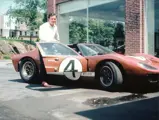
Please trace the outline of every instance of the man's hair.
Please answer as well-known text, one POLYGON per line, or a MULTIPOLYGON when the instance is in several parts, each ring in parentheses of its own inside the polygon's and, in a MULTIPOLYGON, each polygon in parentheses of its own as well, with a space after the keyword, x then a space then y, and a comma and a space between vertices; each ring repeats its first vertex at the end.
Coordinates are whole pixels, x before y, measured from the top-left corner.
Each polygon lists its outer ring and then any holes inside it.
POLYGON ((48 19, 49 18, 53 16, 57 16, 56 15, 55 13, 49 13, 48 15, 48 19))

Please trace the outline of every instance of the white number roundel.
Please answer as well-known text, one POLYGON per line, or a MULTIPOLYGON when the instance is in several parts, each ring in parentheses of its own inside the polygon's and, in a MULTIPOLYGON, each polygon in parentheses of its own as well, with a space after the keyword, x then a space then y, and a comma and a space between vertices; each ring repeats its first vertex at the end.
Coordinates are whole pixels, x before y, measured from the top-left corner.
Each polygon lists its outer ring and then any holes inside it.
POLYGON ((63 72, 66 77, 71 80, 78 80, 80 77, 82 70, 82 65, 78 59, 70 57, 69 57, 65 59, 64 59, 60 65, 59 70, 59 72, 63 72))

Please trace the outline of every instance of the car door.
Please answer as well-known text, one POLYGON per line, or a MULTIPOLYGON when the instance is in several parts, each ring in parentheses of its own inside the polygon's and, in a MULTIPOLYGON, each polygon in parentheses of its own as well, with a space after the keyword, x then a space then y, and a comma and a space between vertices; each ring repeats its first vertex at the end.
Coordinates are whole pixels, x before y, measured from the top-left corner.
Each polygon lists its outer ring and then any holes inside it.
POLYGON ((68 78, 72 80, 76 80, 79 79, 80 75, 81 72, 86 71, 87 61, 84 57, 81 56, 70 48, 60 43, 40 43, 39 42, 38 47, 42 55, 43 59, 47 74, 65 75, 68 78))
POLYGON ((45 67, 47 74, 53 74, 53 71, 55 75, 57 73, 58 74, 59 73, 60 75, 59 71, 59 67, 61 63, 65 58, 65 56, 62 56, 58 55, 60 56, 53 55, 51 56, 44 56, 43 59, 45 67))

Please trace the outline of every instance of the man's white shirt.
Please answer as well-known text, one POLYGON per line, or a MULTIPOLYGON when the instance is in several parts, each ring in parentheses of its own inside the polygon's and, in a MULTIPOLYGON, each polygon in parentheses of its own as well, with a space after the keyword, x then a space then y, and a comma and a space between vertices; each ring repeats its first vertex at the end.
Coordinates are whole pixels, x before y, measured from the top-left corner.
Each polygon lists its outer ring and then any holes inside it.
POLYGON ((52 26, 48 23, 50 22, 45 22, 47 23, 42 24, 39 29, 39 36, 40 42, 58 42, 59 41, 59 37, 58 30, 56 25, 52 26))

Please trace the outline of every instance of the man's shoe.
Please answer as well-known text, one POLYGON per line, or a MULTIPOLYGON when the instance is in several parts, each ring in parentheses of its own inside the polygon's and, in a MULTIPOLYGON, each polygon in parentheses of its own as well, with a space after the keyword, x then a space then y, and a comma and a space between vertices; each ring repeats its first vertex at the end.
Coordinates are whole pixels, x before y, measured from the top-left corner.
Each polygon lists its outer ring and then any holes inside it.
POLYGON ((42 84, 42 86, 47 87, 51 87, 51 85, 50 85, 45 81, 43 81, 42 84))

